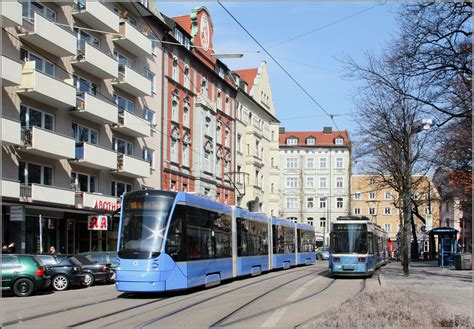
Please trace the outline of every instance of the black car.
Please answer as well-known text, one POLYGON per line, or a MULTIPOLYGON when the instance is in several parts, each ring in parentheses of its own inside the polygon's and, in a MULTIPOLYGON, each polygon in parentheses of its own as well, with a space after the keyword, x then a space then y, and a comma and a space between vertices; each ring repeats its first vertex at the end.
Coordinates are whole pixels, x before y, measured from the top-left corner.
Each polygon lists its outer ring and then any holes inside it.
POLYGON ((36 256, 40 259, 45 266, 46 274, 51 277, 51 285, 55 290, 60 291, 68 289, 73 285, 81 285, 84 283, 85 275, 84 269, 79 261, 73 257, 68 257, 67 255, 45 254, 37 254, 36 256))
POLYGON ((92 262, 100 264, 110 264, 110 274, 107 280, 110 284, 115 282, 115 274, 116 264, 117 252, 115 251, 89 251, 91 252, 86 252, 78 254, 84 256, 91 260, 92 262))
POLYGON ((111 263, 107 264, 94 262, 89 259, 83 255, 70 255, 69 257, 76 259, 80 262, 83 269, 85 273, 83 284, 87 286, 91 286, 96 282, 108 282, 111 275, 111 263))

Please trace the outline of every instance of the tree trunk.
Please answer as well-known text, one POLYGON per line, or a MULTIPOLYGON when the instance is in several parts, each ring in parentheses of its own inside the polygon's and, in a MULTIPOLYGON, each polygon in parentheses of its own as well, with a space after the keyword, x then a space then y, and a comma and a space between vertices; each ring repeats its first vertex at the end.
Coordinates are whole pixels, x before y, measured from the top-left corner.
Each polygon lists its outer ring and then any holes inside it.
POLYGON ((419 258, 418 245, 417 234, 415 226, 414 216, 413 215, 413 211, 410 212, 411 222, 412 235, 411 252, 411 258, 415 260, 418 260, 419 258))

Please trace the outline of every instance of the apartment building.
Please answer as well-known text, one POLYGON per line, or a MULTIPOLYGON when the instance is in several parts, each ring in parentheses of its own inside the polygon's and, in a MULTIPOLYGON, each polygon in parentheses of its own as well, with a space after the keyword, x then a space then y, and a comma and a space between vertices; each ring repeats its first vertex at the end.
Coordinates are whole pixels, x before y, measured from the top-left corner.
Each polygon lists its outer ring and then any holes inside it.
MULTIPOLYGON (((376 175, 364 174, 358 174, 351 177, 351 215, 359 215, 369 217, 373 222, 381 227, 389 234, 389 238, 394 242, 394 249, 397 245, 398 234, 400 231, 400 211, 398 194, 392 188, 384 186, 376 175)), ((439 212, 439 195, 436 189, 427 176, 419 175, 414 175, 412 180, 416 185, 413 195, 414 207, 422 218, 427 221, 425 226, 416 213, 414 216, 416 233, 419 242, 420 252, 429 252, 429 240, 426 232, 439 225, 440 221, 439 212)))
POLYGON ((2 232, 3 241, 16 242, 17 252, 40 252, 52 244, 59 252, 68 253, 90 250, 116 250, 118 217, 114 216, 97 231, 87 224, 92 215, 111 215, 120 207, 119 198, 123 192, 150 187, 161 188, 161 136, 160 132, 162 88, 162 53, 161 44, 151 39, 162 39, 168 29, 155 9, 155 2, 119 2, 73 1, 37 2, 25 0, 21 2, 2 2, 2 232))
POLYGON ((262 212, 268 215, 277 216, 279 212, 279 155, 278 140, 279 124, 274 106, 266 62, 261 62, 259 67, 234 71, 234 78, 240 83, 237 95, 236 116, 236 161, 235 182, 237 189, 237 205, 252 211, 262 212))
POLYGON ((326 127, 321 131, 310 131, 300 132, 286 131, 282 128, 279 135, 280 155, 280 183, 281 189, 280 216, 298 222, 306 223, 315 226, 318 241, 327 245, 329 242, 330 224, 340 216, 348 215, 350 211, 350 200, 349 196, 351 168, 351 143, 347 131, 333 131, 331 127, 326 127))
POLYGON ((195 192, 221 202, 234 205, 234 186, 232 182, 232 174, 234 167, 234 133, 235 125, 234 114, 235 110, 236 88, 229 74, 229 69, 219 60, 214 58, 213 41, 214 27, 208 10, 204 7, 199 7, 192 10, 190 14, 171 18, 164 16, 171 31, 166 35, 164 46, 163 145, 162 149, 163 163, 162 180, 164 189, 179 191, 195 192))

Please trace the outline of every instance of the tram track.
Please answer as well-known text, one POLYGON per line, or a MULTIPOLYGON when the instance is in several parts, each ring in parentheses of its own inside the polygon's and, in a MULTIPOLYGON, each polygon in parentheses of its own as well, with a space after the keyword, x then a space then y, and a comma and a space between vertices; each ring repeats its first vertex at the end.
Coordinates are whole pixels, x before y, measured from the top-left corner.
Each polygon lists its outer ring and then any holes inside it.
MULTIPOLYGON (((161 302, 169 298, 162 298, 154 301, 131 307, 108 313, 67 326, 70 327, 76 327, 89 324, 115 315, 124 312, 155 303, 161 302)), ((286 271, 278 275, 275 275, 270 277, 266 277, 260 280, 253 282, 244 285, 211 297, 203 301, 198 302, 191 305, 197 305, 203 303, 209 299, 213 299, 218 297, 232 292, 241 289, 258 284, 262 282, 289 275, 294 273, 294 271, 290 272, 286 271)), ((157 308, 140 313, 134 315, 133 317, 145 314, 158 309, 188 300, 192 298, 198 297, 210 292, 218 292, 226 288, 226 285, 220 285, 222 286, 214 287, 211 289, 207 289, 197 294, 192 294, 187 298, 180 300, 174 301, 168 304, 160 306, 157 308)), ((110 322, 101 326, 109 326, 123 321, 121 320, 110 322)), ((317 271, 311 272, 311 274, 317 273, 317 271)), ((235 282, 239 280, 235 280, 235 282)), ((171 316, 172 314, 168 315, 171 316)))
MULTIPOLYGON (((185 311, 194 307, 202 304, 214 299, 222 296, 253 285, 267 280, 260 280, 259 282, 253 283, 240 287, 227 291, 223 294, 215 295, 205 300, 202 300, 197 302, 180 308, 169 312, 162 315, 154 318, 135 326, 135 328, 144 328, 159 321, 169 317, 185 311)), ((298 280, 305 277, 319 273, 324 272, 324 271, 319 270, 317 271, 313 271, 309 273, 305 274, 292 280, 298 280)), ((271 291, 263 293, 266 294, 276 289, 272 289, 271 291)), ((285 285, 293 281, 291 281, 284 284, 285 285)), ((276 277, 272 277, 271 279, 276 277)), ((287 273, 290 274, 292 273, 287 273)))
MULTIPOLYGON (((322 293, 328 289, 333 285, 336 280, 332 279, 325 287, 321 289, 314 293, 304 297, 269 309, 253 314, 249 316, 232 321, 227 323, 223 325, 218 324, 215 326, 220 327, 233 326, 243 321, 276 311, 280 309, 283 309, 296 303, 298 303, 314 297, 322 293)), ((210 326, 214 328, 214 324, 210 326)), ((241 311, 242 309, 238 310, 241 311)), ((234 314, 236 313, 235 311, 234 314)))
MULTIPOLYGON (((295 328, 300 328, 319 319, 326 312, 322 312, 312 317, 292 327, 295 328)), ((361 287, 359 291, 355 294, 343 302, 337 305, 333 306, 333 308, 336 308, 341 306, 345 304, 352 298, 358 295, 364 291, 367 287, 366 280, 367 280, 365 277, 361 283, 361 287)), ((332 282, 333 284, 336 280, 334 278, 332 282)))

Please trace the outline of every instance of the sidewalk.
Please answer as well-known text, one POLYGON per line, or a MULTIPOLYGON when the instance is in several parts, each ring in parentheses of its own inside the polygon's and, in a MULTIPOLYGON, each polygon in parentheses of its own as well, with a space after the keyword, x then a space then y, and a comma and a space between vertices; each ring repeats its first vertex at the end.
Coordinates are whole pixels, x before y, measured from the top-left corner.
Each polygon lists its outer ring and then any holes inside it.
POLYGON ((433 296, 439 300, 450 314, 455 315, 473 316, 473 301, 472 288, 473 270, 456 270, 453 268, 441 268, 437 266, 437 261, 420 261, 411 263, 409 269, 409 277, 405 277, 400 262, 393 262, 381 268, 380 273, 380 278, 382 285, 388 288, 406 288, 422 292, 433 296))

